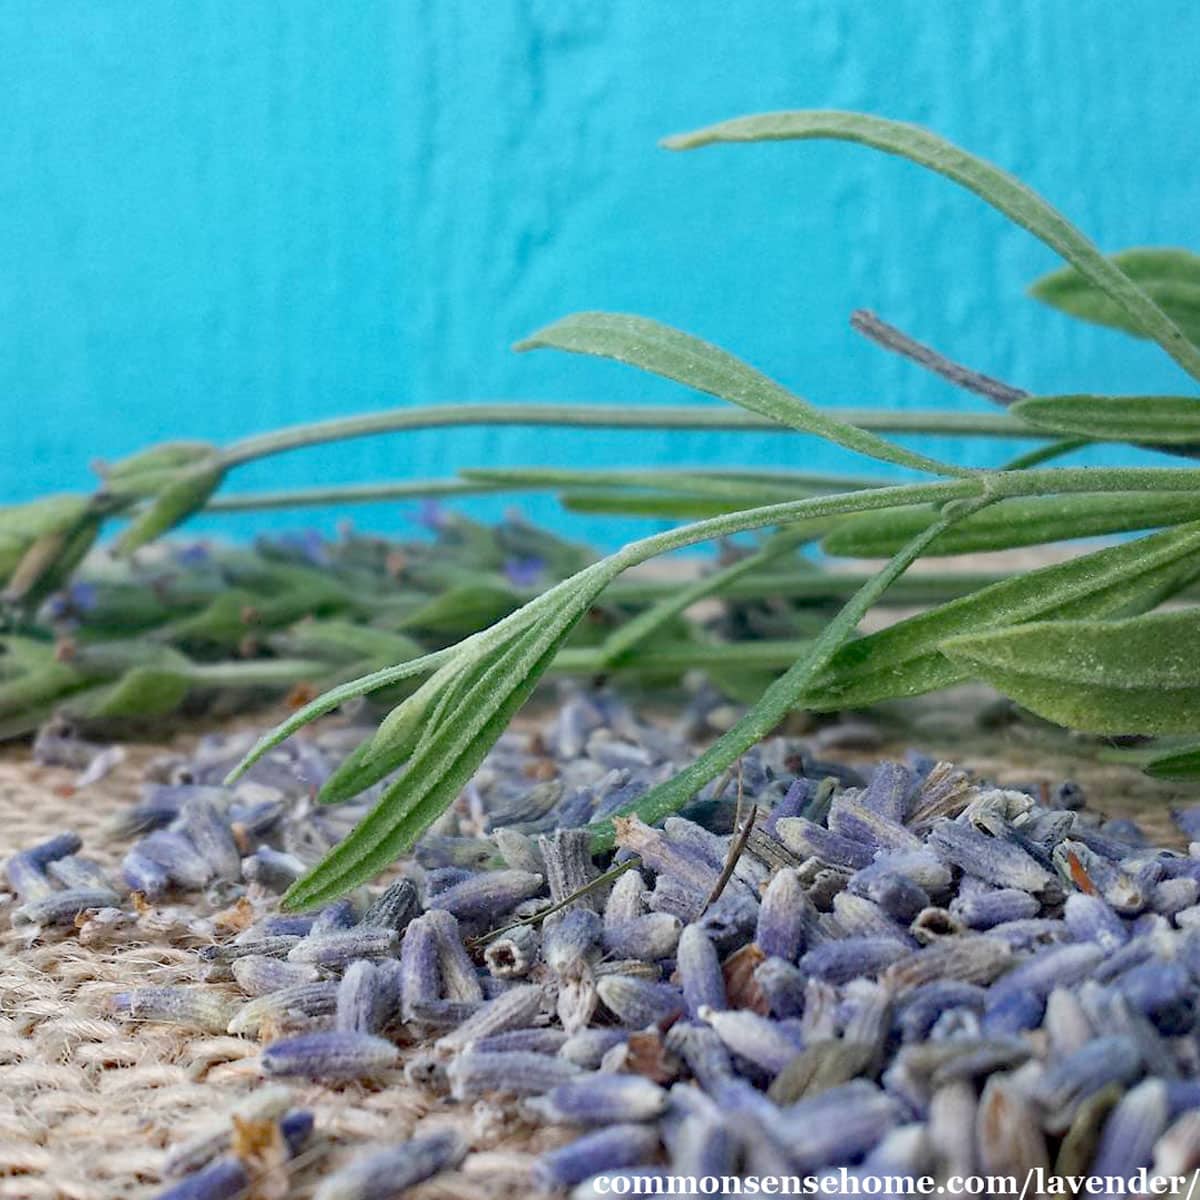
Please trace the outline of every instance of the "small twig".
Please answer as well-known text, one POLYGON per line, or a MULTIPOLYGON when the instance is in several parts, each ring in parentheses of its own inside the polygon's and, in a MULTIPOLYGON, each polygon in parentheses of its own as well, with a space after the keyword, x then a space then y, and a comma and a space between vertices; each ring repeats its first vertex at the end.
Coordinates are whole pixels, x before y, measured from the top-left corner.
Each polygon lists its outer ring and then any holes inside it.
POLYGON ((640 859, 633 857, 604 873, 560 900, 526 917, 471 940, 470 945, 471 950, 488 944, 515 929, 524 926, 537 924, 554 913, 568 907, 577 900, 607 883, 611 882, 632 867, 640 864, 640 859))
MULTIPOLYGON (((718 899, 731 879, 741 856, 744 851, 757 816, 757 807, 752 807, 746 820, 740 831, 731 843, 728 855, 720 875, 705 902, 703 911, 707 911, 718 899)), ((743 802, 743 778, 740 758, 737 765, 738 781, 738 793, 735 814, 735 829, 740 820, 743 802)))
POLYGON ((911 337, 899 329, 866 310, 856 310, 850 317, 851 327, 884 348, 904 356, 955 385, 979 394, 1004 407, 1027 397, 1029 393, 959 364, 911 337))

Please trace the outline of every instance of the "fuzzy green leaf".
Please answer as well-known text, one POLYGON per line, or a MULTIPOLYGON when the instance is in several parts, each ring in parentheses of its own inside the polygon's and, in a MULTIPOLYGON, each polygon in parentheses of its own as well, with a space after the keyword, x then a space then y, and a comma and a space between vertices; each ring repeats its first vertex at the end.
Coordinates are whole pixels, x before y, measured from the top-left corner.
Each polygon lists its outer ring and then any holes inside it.
POLYGON ((1176 780, 1200 780, 1200 742, 1187 747, 1175 749, 1169 753, 1153 758, 1144 764, 1143 769, 1146 774, 1156 778, 1176 780))
MULTIPOLYGON (((1085 494, 1006 499, 964 521, 938 538, 926 552, 930 557, 997 550, 1162 527, 1200 518, 1200 497, 1186 493, 1111 492, 1091 495, 1085 494)), ((936 512, 928 507, 916 506, 848 518, 835 528, 821 543, 827 553, 837 556, 875 558, 892 554, 919 530, 928 527, 936 518, 936 512)))
MULTIPOLYGON (((1134 248, 1110 256, 1113 263, 1140 286, 1173 321, 1190 341, 1200 345, 1200 256, 1183 249, 1161 248, 1134 248)), ((1043 276, 1030 287, 1030 294, 1050 306, 1079 319, 1124 331, 1138 337, 1147 337, 1142 327, 1131 319, 1124 309, 1095 287, 1075 269, 1068 267, 1043 276)))
POLYGON ((597 312, 582 312, 563 318, 517 344, 517 349, 553 348, 607 358, 646 370, 731 402, 801 432, 813 434, 876 459, 939 475, 962 476, 970 471, 945 464, 907 450, 837 418, 804 401, 747 364, 714 345, 656 321, 632 315, 597 312))
POLYGON ((134 519, 117 541, 118 554, 127 554, 152 541, 204 507, 208 500, 221 483, 224 472, 223 467, 205 464, 188 468, 174 477, 134 519))
POLYGON ((1099 291, 1110 299, 1135 327, 1154 340, 1191 375, 1200 380, 1200 351, 1120 266, 1104 256, 1090 240, 1053 207, 1012 175, 917 126, 854 112, 812 110, 770 113, 740 118, 666 139, 664 145, 671 149, 690 149, 713 144, 774 140, 833 139, 860 143, 910 160, 948 178, 971 191, 1054 249, 1099 291))
POLYGON ((1126 396, 1060 395, 1031 398, 1017 402, 1010 411, 1037 427, 1065 435, 1081 435, 1092 439, 1161 444, 1200 443, 1200 398, 1177 396, 1126 396))
POLYGON ((189 677, 177 671, 139 666, 127 672, 114 683, 92 689, 66 701, 62 710, 70 717, 88 720, 111 719, 137 719, 166 715, 176 710, 183 701, 189 689, 189 677))
POLYGON ((820 711, 860 707, 887 700, 919 695, 964 681, 970 672, 938 651, 941 643, 956 635, 1050 618, 1099 617, 1126 613, 1161 601, 1164 582, 1176 590, 1200 568, 1200 524, 1100 550, 1062 563, 1019 574, 919 614, 843 646, 803 700, 803 707, 820 711))
POLYGON ((288 909, 309 908, 331 900, 372 877, 408 849, 457 796, 513 716, 529 696, 569 633, 608 580, 593 574, 565 593, 556 610, 515 635, 475 679, 469 698, 444 713, 440 727, 426 730, 404 773, 388 790, 356 828, 288 891, 283 902, 288 909))
POLYGON ((1008 629, 961 635, 941 644, 942 653, 1028 709, 1049 720, 1081 731, 1102 734, 1160 734, 1193 732, 1200 717, 1200 607, 1178 612, 1157 613, 1116 621, 1083 620, 1035 622, 1008 629))

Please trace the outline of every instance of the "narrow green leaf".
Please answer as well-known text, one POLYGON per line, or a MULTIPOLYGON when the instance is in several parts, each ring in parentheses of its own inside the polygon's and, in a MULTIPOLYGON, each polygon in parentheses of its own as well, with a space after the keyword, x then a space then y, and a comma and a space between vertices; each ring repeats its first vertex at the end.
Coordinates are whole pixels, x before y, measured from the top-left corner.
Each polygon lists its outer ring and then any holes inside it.
POLYGON ((1200 719, 1200 607, 1183 611, 1156 613, 1117 621, 1047 621, 954 637, 941 644, 941 653, 1043 718, 1081 731, 1102 734, 1161 734, 1194 732, 1200 719))
POLYGON ((458 633, 471 632, 493 623, 515 611, 520 605, 520 597, 509 588, 496 584, 475 585, 453 587, 437 595, 397 623, 397 628, 427 631, 433 633, 458 633))
POLYGON ((224 472, 222 467, 204 464, 189 468, 172 479, 134 519, 118 540, 116 549, 119 554, 128 554, 155 539, 204 507, 209 498, 220 485, 224 472))
POLYGON ((353 831, 285 894, 284 906, 291 909, 309 908, 329 900, 368 880, 410 847, 459 793, 522 703, 527 699, 569 633, 607 581, 607 577, 597 572, 566 593, 555 612, 519 631, 478 677, 468 699, 443 713, 441 726, 426 732, 403 773, 353 831))
POLYGON ((906 450, 874 434, 849 424, 806 402, 724 350, 657 321, 625 314, 582 312, 561 319, 517 344, 516 349, 552 348, 603 357, 637 367, 726 400, 802 432, 813 434, 876 459, 939 475, 962 476, 972 472, 906 450))
POLYGON ((147 718, 166 715, 175 711, 183 701, 189 689, 189 677, 175 671, 141 667, 127 671, 118 681, 88 691, 66 701, 62 710, 70 717, 87 720, 147 718))
POLYGON ((1010 174, 917 126, 853 112, 811 110, 770 113, 740 118, 664 140, 669 149, 690 149, 713 144, 772 140, 833 139, 855 142, 911 160, 960 184, 1050 246, 1123 312, 1135 327, 1160 344, 1189 374, 1200 380, 1200 351, 1120 266, 1104 256, 1090 240, 1053 207, 1010 174))
POLYGON ((1200 779, 1200 742, 1152 759, 1143 766, 1144 773, 1156 778, 1191 781, 1200 779))
POLYGON ((673 520, 697 520, 738 511, 762 502, 756 498, 721 498, 689 493, 620 491, 571 489, 562 493, 560 499, 563 506, 569 511, 594 515, 620 515, 673 520))
POLYGON ((1200 398, 1177 396, 1128 396, 1060 395, 1032 397, 1014 404, 1010 411, 1037 427, 1065 435, 1079 435, 1093 439, 1151 443, 1185 443, 1200 442, 1200 398))
MULTIPOLYGON (((1200 256, 1183 249, 1157 248, 1134 248, 1110 256, 1112 262, 1140 287, 1194 344, 1200 344, 1200 256)), ((1069 266, 1042 277, 1031 286, 1029 293, 1046 304, 1079 319, 1122 330, 1138 337, 1147 337, 1143 327, 1132 320, 1124 309, 1090 283, 1081 273, 1069 266)))
MULTIPOLYGON (((1083 494, 1006 499, 964 521, 938 538, 925 553, 931 557, 996 550, 1155 528, 1200 518, 1200 497, 1186 493, 1111 492, 1091 495, 1083 494)), ((919 530, 928 527, 936 518, 936 512, 926 506, 901 508, 844 519, 821 543, 826 553, 837 556, 879 558, 893 553, 919 530)))
POLYGON ((836 654, 803 699, 803 707, 819 711, 861 707, 878 702, 922 694, 964 681, 969 672, 940 653, 939 644, 955 635, 1049 618, 1100 617, 1125 613, 1130 606, 1160 602, 1164 580, 1179 586, 1181 565, 1200 566, 1200 524, 1092 552, 1066 562, 1012 576, 849 643, 836 654))

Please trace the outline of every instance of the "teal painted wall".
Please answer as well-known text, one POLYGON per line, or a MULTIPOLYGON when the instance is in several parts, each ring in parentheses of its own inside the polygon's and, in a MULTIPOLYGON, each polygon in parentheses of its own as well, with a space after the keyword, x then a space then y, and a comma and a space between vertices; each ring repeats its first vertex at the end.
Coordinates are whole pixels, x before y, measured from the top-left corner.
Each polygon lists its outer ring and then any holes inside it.
MULTIPOLYGON (((826 144, 780 145, 672 155, 655 148, 661 134, 754 110, 811 106, 854 108, 924 123, 1023 176, 1109 250, 1136 243, 1200 244, 1196 80, 1200 6, 1187 0, 1117 4, 1102 0, 392 0, 229 0, 6 0, 0 6, 0 340, 0 500, 89 485, 87 464, 171 435, 225 440, 277 425, 384 406, 502 398, 667 402, 684 399, 678 389, 613 365, 508 351, 513 340, 568 310, 597 307, 645 313, 720 342, 820 404, 980 405, 861 342, 845 324, 851 309, 865 305, 972 364, 1035 390, 1176 390, 1186 381, 1161 352, 1113 333, 1075 326, 1022 296, 1027 281, 1055 264, 1048 250, 952 185, 857 147, 826 144)), ((862 464, 797 438, 469 430, 400 436, 283 458, 235 475, 238 489, 434 475, 475 463, 801 463, 839 469, 862 464)), ((365 527, 401 529, 408 505, 356 510, 365 527)), ((936 442, 934 452, 984 462, 982 446, 936 442)), ((609 538, 632 528, 587 521, 571 529, 609 538)), ((540 497, 526 510, 548 519, 557 509, 540 497)), ((318 518, 271 515, 276 527, 318 518)))

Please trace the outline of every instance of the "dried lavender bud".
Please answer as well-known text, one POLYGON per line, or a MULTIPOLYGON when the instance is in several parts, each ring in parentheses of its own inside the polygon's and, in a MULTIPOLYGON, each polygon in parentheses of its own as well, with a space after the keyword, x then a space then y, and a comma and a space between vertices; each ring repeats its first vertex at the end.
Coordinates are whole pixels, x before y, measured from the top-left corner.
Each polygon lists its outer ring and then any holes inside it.
POLYGON ((668 913, 686 923, 698 920, 705 910, 708 893, 702 891, 674 876, 661 874, 656 877, 654 889, 645 898, 648 906, 652 911, 668 913))
POLYGON ((913 851, 922 849, 921 839, 897 822, 890 819, 861 801, 852 793, 844 792, 833 799, 828 818, 828 830, 852 841, 869 845, 883 851, 913 851))
POLYGON ((231 829, 225 816, 208 796, 195 794, 185 801, 174 827, 188 838, 215 878, 226 880, 240 879, 241 856, 231 829))
POLYGON ((54 889, 43 864, 39 862, 27 852, 20 852, 11 856, 6 863, 6 876, 10 887, 23 902, 28 903, 41 899, 53 893, 54 889))
POLYGON ((532 1177, 535 1186, 547 1189, 569 1187, 604 1171, 637 1166, 651 1162, 660 1147, 657 1130, 646 1126, 630 1124, 616 1124, 583 1136, 568 1145, 542 1155, 533 1168, 532 1177))
POLYGON ((109 999, 110 1010, 115 1014, 126 1019, 178 1024, 216 1033, 225 1032, 235 1006, 229 998, 209 988, 195 987, 146 987, 112 995, 109 999))
POLYGON ((546 921, 542 929, 542 957, 549 968, 561 979, 578 978, 587 971, 596 954, 602 931, 602 924, 598 915, 590 909, 572 908, 546 921))
MULTIPOLYGON (((918 914, 911 927, 911 932, 900 925, 886 912, 871 900, 848 892, 841 892, 833 898, 831 916, 822 919, 830 922, 838 932, 837 936, 851 937, 858 936, 892 938, 915 948, 923 933, 933 932, 927 927, 928 917, 922 920, 924 914, 946 911, 938 909, 926 909, 918 914)), ((952 928, 959 928, 954 923, 950 922, 952 928)))
POLYGON ((315 1119, 312 1111, 301 1109, 292 1109, 283 1115, 277 1123, 290 1157, 294 1157, 301 1152, 312 1134, 315 1124, 315 1119))
POLYGON ((229 1020, 226 1029, 231 1034, 255 1035, 266 1025, 291 1020, 329 1015, 335 1012, 338 986, 336 981, 320 980, 316 982, 293 985, 255 999, 242 1006, 229 1020))
POLYGON ((800 967, 809 974, 835 984, 845 983, 854 978, 873 976, 894 964, 912 956, 911 948, 895 938, 856 937, 826 943, 806 953, 800 960, 800 967))
POLYGON ((530 835, 511 828, 499 828, 492 831, 491 838, 508 868, 546 876, 546 865, 536 842, 530 835))
POLYGON ((782 818, 776 825, 777 835, 787 848, 803 859, 815 858, 825 865, 850 871, 860 870, 870 865, 874 857, 874 847, 850 839, 833 832, 805 818, 782 818))
POLYGON ((903 823, 918 786, 918 782, 913 772, 903 764, 892 762, 882 762, 875 768, 862 798, 865 805, 894 822, 903 823))
POLYGON ((540 936, 533 925, 515 926, 502 936, 489 943, 484 952, 484 961, 492 977, 503 980, 522 978, 529 974, 537 960, 540 950, 540 936))
POLYGON ((957 980, 936 980, 911 989, 901 998, 897 1022, 904 1042, 923 1042, 934 1024, 943 1012, 963 1008, 978 1012, 983 1012, 987 992, 977 985, 957 980))
POLYGON ((652 1081, 640 1076, 617 1074, 576 1079, 557 1086, 544 1096, 531 1102, 528 1107, 545 1121, 589 1125, 610 1125, 623 1121, 632 1122, 651 1121, 661 1115, 667 1107, 668 1093, 652 1081))
POLYGON ((62 887, 69 889, 83 889, 113 891, 112 883, 103 867, 95 860, 75 855, 69 855, 49 862, 46 867, 46 874, 62 887))
POLYGON ((848 1040, 815 1042, 791 1059, 773 1080, 768 1091, 769 1097, 780 1106, 792 1104, 842 1084, 871 1069, 875 1054, 875 1047, 848 1040))
POLYGON ((122 862, 122 877, 127 886, 151 900, 159 898, 170 886, 170 875, 165 868, 142 853, 136 847, 125 854, 122 862))
POLYGON ((725 1045, 732 1053, 753 1063, 773 1077, 801 1052, 803 1045, 800 1036, 781 1023, 746 1010, 721 1012, 706 1008, 700 1012, 700 1018, 712 1026, 725 1045))
POLYGON ((317 981, 318 975, 317 968, 310 964, 288 962, 281 959, 258 955, 251 955, 234 960, 231 968, 234 978, 245 993, 252 997, 266 995, 284 988, 317 981))
POLYGON ((72 831, 64 831, 20 852, 19 855, 33 865, 44 869, 52 862, 77 853, 82 847, 82 840, 78 834, 72 831))
POLYGON ((689 1016, 696 1017, 703 1006, 712 1009, 724 1009, 727 1005, 725 982, 716 950, 706 932, 698 925, 687 925, 679 937, 677 952, 677 968, 686 1010, 689 1016))
POLYGON ((754 982, 761 994, 771 1015, 778 1019, 801 1016, 805 1005, 807 976, 794 964, 777 957, 770 957, 755 967, 753 975, 754 982))
POLYGON ((646 911, 642 896, 646 886, 644 876, 636 868, 627 870, 617 878, 611 887, 604 908, 604 925, 625 921, 641 915, 646 911))
POLYGON ((507 1092, 522 1096, 540 1095, 576 1077, 581 1069, 563 1057, 524 1052, 490 1053, 468 1051, 459 1055, 447 1069, 453 1097, 458 1100, 471 1100, 492 1092, 507 1092))
POLYGON ((1129 932, 1124 923, 1101 897, 1077 892, 1068 896, 1064 908, 1064 919, 1071 936, 1077 940, 1094 942, 1108 952, 1116 951, 1129 940, 1129 932))
POLYGON ((345 1032, 375 1034, 381 1030, 389 1014, 389 997, 385 993, 378 969, 373 962, 358 959, 347 968, 338 986, 335 1025, 336 1030, 345 1032))
POLYGON ((289 951, 287 957, 290 962, 311 963, 321 967, 336 968, 345 966, 357 959, 379 958, 392 954, 396 947, 397 935, 395 930, 367 926, 324 934, 315 931, 295 944, 289 951))
POLYGON ((1180 1036, 1191 1031, 1195 1018, 1192 981, 1187 969, 1175 962, 1151 962, 1126 972, 1115 981, 1115 986, 1133 1011, 1141 1013, 1166 1037, 1180 1036))
POLYGON ((995 885, 1035 893, 1044 891, 1054 883, 1053 876, 1024 850, 1012 843, 996 837, 990 837, 960 822, 943 820, 935 824, 928 838, 929 847, 966 872, 995 885))
POLYGON ((702 1087, 711 1092, 734 1074, 729 1052, 714 1029, 709 1026, 679 1021, 666 1032, 665 1045, 670 1052, 679 1056, 702 1087))
POLYGON ((408 878, 393 881, 370 905, 359 922, 360 926, 385 928, 394 930, 398 933, 403 932, 421 910, 420 902, 415 885, 408 878))
POLYGON ((429 909, 446 910, 461 920, 485 920, 501 917, 522 901, 539 893, 544 885, 542 876, 521 871, 499 870, 477 875, 444 890, 429 899, 429 909))
POLYGON ((887 970, 884 979, 902 990, 939 979, 953 979, 976 983, 987 983, 1008 968, 1012 961, 1013 951, 1004 940, 986 935, 965 935, 959 938, 942 940, 900 959, 887 970))
POLYGON ((511 1029, 477 1038, 471 1042, 470 1049, 482 1053, 510 1052, 517 1051, 551 1055, 558 1054, 569 1039, 565 1031, 547 1026, 511 1029))
POLYGON ((965 932, 966 926, 946 909, 938 907, 929 907, 921 911, 909 926, 909 931, 916 944, 929 945, 942 939, 955 937, 965 932))
POLYGON ((479 1007, 479 1002, 445 999, 438 999, 413 1005, 412 1020, 416 1023, 436 1029, 447 1029, 456 1027, 473 1015, 479 1007))
POLYGON ((459 1163, 465 1155, 466 1147, 456 1133, 446 1131, 415 1138, 398 1146, 364 1155, 321 1182, 314 1196, 314 1200, 393 1200, 409 1188, 459 1163))
POLYGON ((88 910, 111 907, 120 904, 120 895, 108 889, 82 888, 73 888, 49 894, 21 905, 12 912, 11 919, 14 925, 30 924, 39 926, 72 924, 79 915, 88 910))
POLYGON ((582 1029, 568 1036, 557 1052, 559 1056, 586 1070, 594 1070, 598 1068, 606 1053, 614 1047, 623 1043, 628 1036, 627 1031, 613 1028, 600 1028, 596 1029, 582 1029))
POLYGON ((304 863, 294 855, 265 846, 259 846, 253 854, 242 859, 241 866, 242 877, 249 882, 254 882, 271 891, 282 893, 304 874, 306 868, 304 863))
POLYGON ((416 1008, 436 1000, 441 994, 442 983, 438 959, 438 939, 432 923, 426 914, 413 920, 407 928, 401 947, 400 968, 401 1009, 404 1020, 412 1020, 416 1008))
POLYGON ((674 954, 679 941, 682 925, 677 917, 664 913, 651 913, 620 922, 607 923, 603 929, 603 945, 609 953, 651 962, 670 957, 674 954))
POLYGON ((249 1176, 241 1161, 232 1155, 219 1159, 176 1184, 159 1193, 155 1200, 234 1200, 243 1195, 249 1184, 249 1176))
MULTIPOLYGON (((433 909, 416 919, 426 923, 433 932, 436 941, 438 969, 445 998, 468 1003, 478 1004, 483 998, 482 988, 475 968, 462 942, 457 919, 446 910, 433 909)), ((409 925, 410 931, 417 921, 409 925)))
POLYGON ((352 899, 345 897, 334 902, 321 909, 314 919, 311 933, 318 936, 350 930, 358 924, 358 917, 352 899))
POLYGON ((438 1049, 456 1051, 470 1046, 478 1040, 504 1031, 529 1025, 541 1011, 546 998, 546 990, 538 985, 530 984, 510 988, 479 1008, 453 1032, 439 1039, 438 1049))
POLYGON ((158 864, 166 872, 169 883, 185 890, 201 890, 214 877, 212 868, 193 843, 185 834, 176 829, 154 831, 138 841, 124 861, 124 866, 128 877, 130 855, 134 854, 158 864))
POLYGON ((676 1016, 683 1011, 684 1005, 681 991, 673 986, 617 975, 602 977, 595 986, 601 1002, 627 1027, 639 1029, 676 1016))
POLYGON ((264 1073, 271 1076, 299 1075, 322 1080, 349 1080, 373 1076, 396 1066, 399 1057, 397 1048, 390 1042, 378 1037, 358 1032, 325 1031, 303 1034, 271 1043, 262 1050, 261 1062, 264 1073))
POLYGON ((763 954, 794 962, 807 944, 808 931, 815 927, 818 915, 807 895, 797 872, 789 869, 777 872, 763 894, 758 916, 755 939, 763 954))
MULTIPOLYGON (((591 834, 585 829, 569 829, 559 828, 551 834, 540 836, 537 843, 545 869, 545 876, 552 902, 560 903, 592 883, 599 876, 591 855, 591 834)), ((603 905, 603 895, 591 890, 573 903, 600 911, 603 905)))
MULTIPOLYGON (((1200 885, 1195 878, 1179 877, 1160 881, 1153 889, 1150 900, 1151 906, 1155 912, 1168 916, 1172 916, 1195 905, 1200 896, 1200 885)), ((53 874, 53 864, 50 869, 53 874)))
POLYGON ((1166 1086, 1161 1079, 1148 1079, 1126 1094, 1117 1104, 1104 1127, 1092 1166, 1092 1174, 1103 1177, 1130 1176, 1151 1163, 1155 1145, 1166 1129, 1168 1114, 1166 1086))
POLYGON ((1044 1020, 1045 999, 1039 992, 1023 989, 1015 989, 990 998, 979 1022, 981 1032, 991 1036, 1002 1036, 1019 1033, 1038 1028, 1044 1020))
POLYGON ((638 856, 645 865, 661 876, 674 876, 690 890, 705 898, 711 894, 720 876, 720 869, 667 837, 661 830, 650 827, 636 817, 614 819, 617 845, 638 856))
POLYGON ((900 1111, 896 1101, 869 1082, 857 1080, 830 1089, 814 1097, 799 1102, 782 1111, 780 1124, 786 1137, 789 1155, 798 1170, 809 1173, 827 1163, 850 1161, 874 1147, 897 1122, 900 1111))
POLYGON ((578 973, 560 979, 555 1008, 562 1027, 570 1035, 587 1027, 595 1015, 599 1002, 599 995, 594 975, 586 966, 578 973))
POLYGON ((1141 1056, 1135 1044, 1123 1034, 1097 1037, 1066 1057, 1049 1064, 1035 1088, 1034 1095, 1059 1128, 1064 1128, 1076 1107, 1090 1096, 1112 1083, 1126 1084, 1136 1077, 1141 1068, 1141 1056))
POLYGON ((999 888, 992 891, 958 896, 950 903, 949 912, 966 926, 978 930, 985 930, 999 924, 1036 917, 1040 913, 1041 903, 1028 892, 1012 888, 999 888))
POLYGON ((207 962, 231 963, 243 958, 253 956, 284 958, 301 940, 299 936, 286 934, 274 934, 269 936, 254 936, 219 945, 210 945, 199 948, 198 954, 201 959, 207 962))
POLYGON ((1012 990, 1029 990, 1045 996, 1056 986, 1069 986, 1087 977, 1104 957, 1104 951, 1093 943, 1047 948, 1004 974, 992 987, 993 996, 1012 990))

